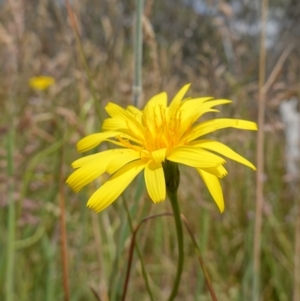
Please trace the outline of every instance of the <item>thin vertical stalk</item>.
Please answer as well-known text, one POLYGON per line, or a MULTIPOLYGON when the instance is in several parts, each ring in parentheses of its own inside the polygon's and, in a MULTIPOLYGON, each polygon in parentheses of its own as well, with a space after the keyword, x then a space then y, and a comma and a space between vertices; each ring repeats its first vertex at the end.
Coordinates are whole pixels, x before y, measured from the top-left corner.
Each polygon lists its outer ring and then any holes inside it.
MULTIPOLYGON (((135 248, 137 252, 138 256, 140 260, 141 265, 142 273, 145 283, 148 294, 151 300, 152 301, 154 300, 153 296, 151 291, 149 282, 148 277, 143 259, 141 253, 140 249, 137 243, 135 243, 135 248)), ((134 229, 132 220, 128 206, 126 199, 123 196, 123 201, 126 211, 130 228, 132 233, 134 233, 134 229)), ((125 300, 126 292, 127 289, 128 277, 125 281, 125 286, 124 284, 125 290, 124 292, 123 290, 123 294, 122 301, 124 301, 125 300)))
POLYGON ((294 280, 293 297, 293 301, 300 301, 300 199, 298 195, 295 196, 296 200, 296 208, 297 212, 295 226, 295 233, 294 262, 294 280))
MULTIPOLYGON (((133 105, 137 107, 140 100, 140 97, 142 93, 142 61, 143 53, 142 48, 143 38, 142 21, 144 5, 144 0, 136 0, 135 5, 135 26, 134 49, 134 69, 133 92, 133 105)), ((149 296, 151 300, 154 300, 150 287, 148 278, 143 259, 138 245, 136 243, 135 246, 136 250, 141 263, 142 273, 146 286, 147 291, 149 296)), ((129 224, 132 234, 134 229, 129 209, 125 197, 124 200, 124 204, 127 214, 129 224)), ((125 290, 123 291, 123 295, 122 300, 125 300, 126 293, 127 289, 127 285, 129 278, 126 278, 124 286, 125 290)))
POLYGON ((16 214, 15 209, 15 205, 13 196, 14 188, 13 180, 14 168, 13 162, 14 140, 14 123, 10 128, 8 132, 7 143, 7 162, 8 184, 8 230, 7 253, 7 258, 6 281, 6 301, 14 301, 14 274, 15 252, 14 248, 15 238, 15 230, 16 226, 15 217, 16 214))
MULTIPOLYGON (((293 194, 295 198, 296 206, 296 211, 295 232, 295 236, 294 257, 294 280, 293 297, 293 301, 300 301, 300 199, 297 187, 299 187, 300 185, 300 179, 298 178, 297 177, 296 182, 293 190, 293 194)), ((300 68, 299 55, 298 58, 298 78, 300 81, 300 68)), ((300 89, 299 87, 298 94, 298 98, 300 98, 300 89)), ((298 136, 298 145, 300 148, 300 140, 298 136)), ((298 166, 300 167, 300 162, 298 162, 298 166)))
POLYGON ((169 297, 168 301, 172 301, 177 295, 178 290, 182 272, 183 268, 184 258, 184 241, 182 225, 180 211, 178 203, 177 192, 177 190, 172 192, 168 190, 168 195, 171 202, 172 209, 176 227, 177 237, 178 243, 177 241, 178 251, 177 269, 176 276, 174 282, 172 291, 169 297))
POLYGON ((218 301, 217 297, 212 286, 212 285, 208 272, 206 268, 205 263, 202 257, 200 249, 194 236, 190 226, 186 217, 182 214, 181 213, 181 218, 184 223, 189 234, 196 250, 198 259, 204 275, 207 288, 213 301, 218 301))
POLYGON ((180 211, 178 201, 177 192, 180 180, 180 175, 178 167, 178 164, 167 160, 163 163, 163 167, 165 179, 167 193, 171 203, 175 224, 176 228, 178 252, 177 269, 172 291, 167 301, 173 301, 177 294, 182 272, 183 268, 184 258, 184 241, 182 225, 180 211))
MULTIPOLYGON (((101 239, 100 223, 99 222, 98 215, 91 213, 92 223, 92 227, 95 240, 97 246, 99 246, 103 245, 101 239)), ((103 262, 104 262, 103 253, 101 249, 97 247, 96 254, 98 262, 99 276, 100 280, 102 278, 101 271, 105 269, 103 262)), ((104 295, 105 300, 109 300, 107 293, 106 287, 105 285, 105 290, 102 290, 103 285, 103 281, 99 281, 97 289, 93 289, 95 295, 96 294, 100 299, 100 296, 104 295)))
POLYGON ((135 27, 134 50, 134 71, 133 94, 133 103, 137 108, 142 92, 142 61, 143 51, 142 47, 143 41, 142 18, 143 14, 144 0, 136 0, 135 21, 135 27))
POLYGON ((257 149, 257 166, 256 189, 256 207, 254 231, 253 276, 252 300, 257 301, 259 300, 260 290, 259 285, 260 273, 260 269, 261 241, 262 221, 263 199, 263 189, 264 167, 264 131, 265 109, 265 92, 263 88, 265 80, 265 72, 266 52, 265 45, 266 29, 266 25, 268 10, 268 0, 262 0, 262 6, 261 25, 260 48, 259 73, 259 92, 258 115, 258 126, 257 149))
POLYGON ((103 110, 100 104, 100 101, 95 88, 93 82, 92 76, 87 63, 86 57, 85 57, 83 45, 80 36, 77 24, 72 10, 70 4, 68 0, 65 0, 65 3, 70 21, 72 28, 74 32, 79 53, 87 76, 89 87, 90 90, 93 97, 95 107, 96 111, 101 123, 102 123, 104 119, 103 114, 103 110))
POLYGON ((66 227, 65 214, 65 196, 64 189, 65 185, 64 180, 64 148, 62 145, 61 152, 61 159, 59 181, 59 196, 60 218, 60 227, 61 249, 62 262, 63 274, 63 281, 64 295, 64 299, 65 301, 69 301, 70 299, 69 291, 68 276, 68 264, 67 241, 66 227))

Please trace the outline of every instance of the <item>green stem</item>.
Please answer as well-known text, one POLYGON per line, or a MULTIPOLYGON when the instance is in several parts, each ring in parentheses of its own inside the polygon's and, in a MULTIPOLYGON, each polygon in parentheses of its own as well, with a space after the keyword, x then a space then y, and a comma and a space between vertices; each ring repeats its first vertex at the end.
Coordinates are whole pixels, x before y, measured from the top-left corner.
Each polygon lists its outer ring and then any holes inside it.
POLYGON ((178 243, 178 260, 176 277, 174 283, 172 291, 169 297, 168 301, 173 301, 177 294, 180 281, 183 268, 184 258, 184 253, 183 242, 184 244, 183 233, 182 224, 178 202, 177 194, 177 190, 173 191, 168 191, 168 195, 170 199, 174 217, 175 221, 177 235, 178 243))
POLYGON ((13 173, 14 169, 13 162, 13 156, 14 134, 14 128, 13 124, 8 133, 7 146, 7 161, 8 183, 8 203, 9 201, 8 210, 8 231, 7 254, 7 259, 6 282, 6 301, 14 301, 14 272, 15 252, 14 248, 15 238, 15 229, 16 225, 15 218, 15 205, 13 197, 14 188, 13 183, 13 173))
POLYGON ((138 106, 139 99, 142 92, 142 61, 143 51, 142 47, 143 37, 142 25, 143 7, 144 0, 136 0, 136 11, 135 30, 134 53, 134 72, 133 95, 133 102, 134 106, 138 106))

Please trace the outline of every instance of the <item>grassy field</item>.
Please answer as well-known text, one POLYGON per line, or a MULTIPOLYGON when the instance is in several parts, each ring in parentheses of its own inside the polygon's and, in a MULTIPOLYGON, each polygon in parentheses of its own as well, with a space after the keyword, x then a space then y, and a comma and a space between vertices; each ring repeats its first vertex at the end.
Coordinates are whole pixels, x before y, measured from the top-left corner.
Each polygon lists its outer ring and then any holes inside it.
MULTIPOLYGON (((100 183, 96 181, 76 194, 64 183, 71 170, 71 163, 81 156, 76 150, 76 142, 86 135, 100 130, 103 119, 107 116, 103 108, 110 100, 124 107, 132 103, 133 59, 133 23, 134 4, 121 5, 118 1, 72 1, 72 7, 80 38, 76 40, 76 32, 63 3, 47 0, 26 2, 13 0, 0 3, 0 198, 0 300, 14 301, 93 300, 112 301, 120 300, 128 262, 131 233, 129 220, 135 226, 146 216, 172 210, 168 201, 156 205, 152 203, 145 189, 143 179, 138 177, 112 206, 97 215, 86 207, 87 199, 100 183), (31 77, 47 74, 55 79, 55 85, 40 91, 31 88, 28 83, 31 77), (66 242, 62 241, 64 230, 63 224, 66 230, 66 242)), ((245 41, 235 44, 235 66, 229 64, 215 42, 221 40, 221 33, 211 25, 206 32, 200 24, 197 34, 206 36, 193 41, 198 48, 194 53, 189 37, 173 40, 171 36, 162 37, 158 23, 151 24, 152 17, 159 14, 158 5, 149 0, 145 5, 143 77, 143 95, 140 107, 153 95, 165 90, 171 99, 183 84, 191 82, 189 96, 210 96, 232 99, 234 103, 220 108, 221 113, 212 113, 206 118, 225 117, 258 121, 258 55, 253 53, 253 60, 244 50, 245 41)), ((178 193, 182 212, 187 218, 199 246, 215 292, 220 301, 253 300, 253 271, 256 210, 256 173, 246 167, 228 160, 226 166, 230 174, 221 181, 226 205, 225 212, 221 214, 196 171, 180 166, 181 180, 178 193)), ((264 130, 264 201, 262 212, 260 279, 260 301, 299 301, 300 296, 292 296, 295 289, 294 274, 300 275, 300 267, 295 267, 295 244, 299 189, 286 180, 283 125, 269 96, 267 103, 264 130)), ((137 243, 141 252, 154 300, 167 300, 175 275, 177 254, 175 225, 171 217, 161 217, 144 223, 137 236, 137 243)), ((185 263, 177 300, 194 301, 211 300, 191 239, 186 230, 184 234, 185 263)), ((209 136, 226 144, 255 164, 257 159, 257 133, 232 129, 226 129, 209 136)), ((151 300, 145 286, 140 260, 135 252, 126 300, 140 301, 151 300)), ((189 11, 191 22, 199 22, 194 13, 189 11)), ((287 61, 293 68, 295 56, 287 61)), ((297 69, 291 69, 297 80, 297 69)))

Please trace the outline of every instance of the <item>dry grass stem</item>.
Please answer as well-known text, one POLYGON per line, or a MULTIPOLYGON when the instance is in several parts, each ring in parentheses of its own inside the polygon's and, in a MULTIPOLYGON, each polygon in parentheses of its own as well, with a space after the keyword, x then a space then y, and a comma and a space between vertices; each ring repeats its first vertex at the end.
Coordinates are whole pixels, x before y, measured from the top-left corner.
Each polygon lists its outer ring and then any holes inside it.
POLYGON ((65 301, 69 301, 70 299, 69 284, 68 261, 69 255, 68 256, 67 241, 66 223, 65 216, 66 215, 65 208, 65 183, 64 160, 64 148, 62 145, 61 152, 61 161, 60 165, 59 184, 59 196, 60 218, 60 231, 61 245, 62 267, 62 271, 64 294, 64 299, 65 301))
POLYGON ((258 301, 260 298, 260 277, 261 255, 261 243, 262 223, 262 219, 264 199, 264 147, 265 139, 264 135, 265 113, 265 91, 262 89, 265 82, 266 54, 266 24, 268 12, 268 0, 262 0, 262 6, 261 25, 262 23, 260 42, 259 76, 259 80, 258 93, 259 97, 258 112, 258 126, 257 149, 257 167, 256 190, 256 205, 255 218, 254 239, 253 266, 254 270, 253 279, 253 301, 258 301))

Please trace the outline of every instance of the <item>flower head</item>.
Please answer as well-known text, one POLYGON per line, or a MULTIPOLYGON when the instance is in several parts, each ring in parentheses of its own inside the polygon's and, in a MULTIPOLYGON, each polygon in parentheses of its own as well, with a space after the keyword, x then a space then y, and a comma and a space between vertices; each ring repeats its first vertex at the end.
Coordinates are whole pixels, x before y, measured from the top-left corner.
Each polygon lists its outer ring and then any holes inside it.
POLYGON ((41 91, 44 90, 45 90, 51 86, 55 83, 55 79, 53 77, 47 76, 36 76, 38 77, 34 77, 30 78, 29 83, 29 85, 32 89, 41 91))
POLYGON ((208 112, 217 112, 214 106, 230 103, 230 100, 222 99, 214 99, 210 97, 198 98, 183 98, 190 85, 188 84, 179 91, 168 106, 167 101, 167 94, 164 92, 156 95, 149 100, 144 109, 140 110, 133 106, 129 106, 125 109, 114 103, 108 103, 105 109, 110 116, 103 123, 103 132, 92 134, 80 140, 77 145, 78 152, 84 152, 90 150, 105 141, 114 144, 117 148, 104 151, 78 159, 72 165, 76 170, 68 177, 67 182, 76 192, 102 174, 107 173, 111 175, 110 179, 99 188, 88 200, 87 206, 99 213, 117 199, 125 189, 140 172, 144 170, 144 177, 148 193, 154 204, 166 199, 166 188, 163 162, 170 161, 194 167, 202 178, 221 212, 225 209, 221 185, 219 179, 228 174, 224 167, 225 159, 217 154, 227 157, 254 169, 254 165, 222 143, 213 140, 199 139, 205 135, 220 129, 231 127, 246 130, 258 130, 255 122, 235 119, 216 119, 196 123, 201 116, 208 112))

